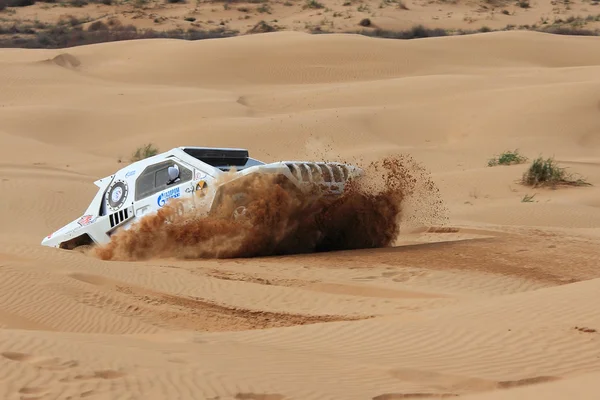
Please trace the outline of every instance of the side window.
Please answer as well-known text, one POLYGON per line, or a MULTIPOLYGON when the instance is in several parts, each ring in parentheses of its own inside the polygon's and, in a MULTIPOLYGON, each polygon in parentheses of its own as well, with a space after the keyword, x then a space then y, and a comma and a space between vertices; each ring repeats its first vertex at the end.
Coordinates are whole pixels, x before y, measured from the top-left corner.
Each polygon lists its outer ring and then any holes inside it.
POLYGON ((136 180, 136 189, 135 200, 137 201, 164 190, 168 189, 167 183, 169 179, 168 174, 168 168, 174 165, 178 166, 180 173, 180 180, 174 184, 177 185, 192 180, 193 172, 189 169, 171 160, 167 160, 160 163, 148 166, 136 180))

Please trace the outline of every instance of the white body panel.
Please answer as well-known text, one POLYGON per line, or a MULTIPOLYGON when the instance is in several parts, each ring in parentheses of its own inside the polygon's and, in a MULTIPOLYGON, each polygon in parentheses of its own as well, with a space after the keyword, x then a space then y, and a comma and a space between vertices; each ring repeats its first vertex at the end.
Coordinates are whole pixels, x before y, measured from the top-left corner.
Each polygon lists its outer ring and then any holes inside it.
POLYGON ((246 149, 209 148, 197 147, 178 147, 165 152, 133 163, 121 169, 114 174, 94 182, 99 189, 82 216, 71 222, 43 239, 41 244, 45 246, 67 248, 73 248, 81 244, 105 244, 110 241, 110 237, 117 229, 126 229, 143 216, 157 212, 172 198, 194 198, 193 204, 195 208, 208 211, 212 208, 217 190, 217 178, 232 166, 236 168, 240 177, 253 173, 276 173, 284 175, 301 189, 304 182, 317 182, 321 185, 329 186, 333 193, 342 191, 347 178, 363 173, 358 168, 338 163, 297 162, 287 161, 268 164, 250 158, 246 149), (179 169, 179 178, 174 182, 170 182, 169 167, 173 168, 174 164, 179 169))

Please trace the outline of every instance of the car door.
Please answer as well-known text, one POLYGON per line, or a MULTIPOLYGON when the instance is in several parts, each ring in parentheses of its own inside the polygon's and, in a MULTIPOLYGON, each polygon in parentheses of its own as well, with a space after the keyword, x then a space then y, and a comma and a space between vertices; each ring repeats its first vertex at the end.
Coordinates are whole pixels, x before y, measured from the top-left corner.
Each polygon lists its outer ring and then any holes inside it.
POLYGON ((164 207, 172 199, 180 199, 192 196, 194 191, 193 176, 193 172, 192 168, 178 160, 170 159, 146 167, 136 180, 136 187, 134 208, 136 217, 140 217, 147 214, 155 212, 164 207), (176 165, 179 169, 179 179, 171 184, 169 181, 168 168, 176 165))

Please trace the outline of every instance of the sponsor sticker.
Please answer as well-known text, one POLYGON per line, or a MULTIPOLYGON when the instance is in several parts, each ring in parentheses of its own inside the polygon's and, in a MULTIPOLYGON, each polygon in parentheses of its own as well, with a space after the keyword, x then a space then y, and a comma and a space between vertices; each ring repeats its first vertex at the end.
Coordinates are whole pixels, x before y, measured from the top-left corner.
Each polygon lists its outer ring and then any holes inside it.
POLYGON ((128 186, 125 180, 116 180, 110 187, 107 194, 107 206, 112 210, 110 211, 115 211, 122 207, 128 195, 128 186))
POLYGON ((77 221, 79 225, 84 226, 88 225, 93 222, 94 222, 94 219, 92 215, 84 215, 77 221))
POLYGON ((205 178, 207 175, 201 171, 197 170, 195 170, 194 173, 194 179, 197 180, 205 178))
POLYGON ((177 198, 180 197, 181 193, 180 191, 180 187, 176 187, 160 194, 157 199, 157 203, 159 207, 163 207, 169 199, 173 198, 177 198))
POLYGON ((202 180, 198 182, 197 183, 195 187, 196 194, 200 197, 204 196, 205 194, 204 189, 206 189, 207 185, 207 183, 203 180, 202 180))
POLYGON ((79 231, 82 227, 80 226, 78 227, 76 227, 70 230, 63 233, 62 234, 66 236, 72 235, 73 234, 77 231, 79 231))

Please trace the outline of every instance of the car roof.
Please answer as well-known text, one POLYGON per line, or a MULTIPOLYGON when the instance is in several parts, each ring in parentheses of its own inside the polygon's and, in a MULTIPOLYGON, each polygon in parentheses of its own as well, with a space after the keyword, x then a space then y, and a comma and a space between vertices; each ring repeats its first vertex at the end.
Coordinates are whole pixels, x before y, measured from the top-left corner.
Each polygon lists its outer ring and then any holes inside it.
POLYGON ((112 179, 115 175, 120 174, 125 170, 138 167, 144 169, 148 166, 162 161, 172 156, 176 156, 185 159, 189 157, 203 163, 217 171, 228 171, 234 166, 238 171, 255 165, 263 165, 264 162, 251 158, 248 149, 242 148, 212 147, 188 146, 179 146, 147 158, 140 160, 120 169, 109 176, 99 179, 93 183, 99 188, 106 179, 112 179))

